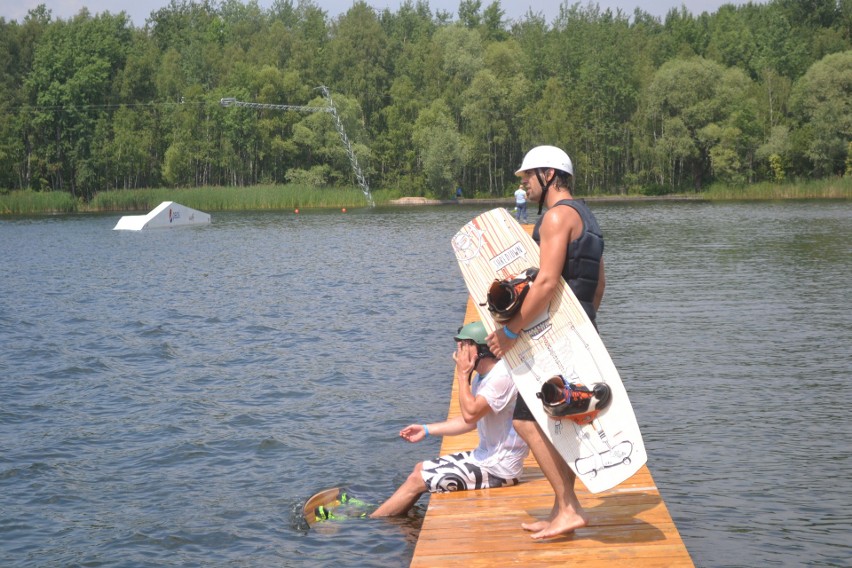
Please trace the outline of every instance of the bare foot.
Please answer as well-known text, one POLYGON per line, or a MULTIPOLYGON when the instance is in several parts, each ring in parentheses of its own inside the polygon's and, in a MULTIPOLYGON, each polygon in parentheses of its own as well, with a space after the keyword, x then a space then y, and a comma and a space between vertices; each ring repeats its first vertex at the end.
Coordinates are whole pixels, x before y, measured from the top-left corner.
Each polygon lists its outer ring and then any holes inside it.
POLYGON ((549 525, 558 514, 559 510, 555 501, 546 519, 531 523, 522 523, 521 526, 524 530, 531 532, 539 532, 547 528, 549 525))
POLYGON ((550 520, 542 520, 532 523, 522 523, 521 526, 525 531, 534 532, 539 532, 547 528, 550 524, 550 520))
POLYGON ((551 521, 547 527, 533 534, 532 538, 536 540, 550 539, 570 534, 579 528, 585 527, 588 522, 584 515, 576 513, 565 513, 558 516, 551 521))

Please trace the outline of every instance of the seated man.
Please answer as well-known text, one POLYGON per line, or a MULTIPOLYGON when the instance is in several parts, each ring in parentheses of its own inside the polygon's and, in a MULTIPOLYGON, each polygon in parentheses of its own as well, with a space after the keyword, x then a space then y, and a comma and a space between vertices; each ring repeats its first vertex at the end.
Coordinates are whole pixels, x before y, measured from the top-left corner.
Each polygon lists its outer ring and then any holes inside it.
POLYGON ((419 442, 429 435, 449 436, 462 434, 478 428, 479 444, 476 449, 417 464, 407 479, 388 500, 378 507, 370 516, 376 517, 406 514, 424 492, 444 492, 516 485, 529 449, 512 427, 512 416, 518 392, 505 364, 491 353, 486 344, 487 331, 481 322, 473 322, 461 328, 456 336, 457 348, 453 356, 456 366, 461 415, 439 423, 409 425, 400 432, 401 437, 412 443, 419 442))

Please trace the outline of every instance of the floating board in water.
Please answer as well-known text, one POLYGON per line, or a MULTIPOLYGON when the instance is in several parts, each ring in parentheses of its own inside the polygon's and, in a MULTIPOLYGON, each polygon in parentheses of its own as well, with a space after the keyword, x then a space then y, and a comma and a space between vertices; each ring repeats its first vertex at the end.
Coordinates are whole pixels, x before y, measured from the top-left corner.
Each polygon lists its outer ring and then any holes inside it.
POLYGON ((211 223, 211 215, 170 201, 165 201, 146 215, 122 216, 112 230, 137 230, 156 228, 163 228, 192 225, 207 224, 211 223))
POLYGON ((349 518, 365 517, 374 507, 350 495, 346 488, 334 487, 317 492, 306 501, 303 507, 303 516, 309 525, 330 520, 341 520, 349 518))
MULTIPOLYGON (((562 280, 548 308, 529 328, 522 330, 512 350, 505 355, 514 381, 540 426, 572 469, 591 492, 596 493, 612 488, 630 477, 646 463, 647 457, 640 431, 629 399, 618 372, 596 330, 568 285, 562 280), (568 419, 556 420, 547 416, 538 395, 543 383, 560 374, 570 382, 591 386, 595 383, 607 383, 611 393, 609 405, 589 423, 582 425, 568 419)), ((487 329, 491 332, 498 327, 486 305, 488 290, 494 281, 514 277, 529 268, 539 266, 540 254, 538 245, 505 209, 499 208, 480 215, 464 226, 452 239, 452 246, 471 296, 487 329)))

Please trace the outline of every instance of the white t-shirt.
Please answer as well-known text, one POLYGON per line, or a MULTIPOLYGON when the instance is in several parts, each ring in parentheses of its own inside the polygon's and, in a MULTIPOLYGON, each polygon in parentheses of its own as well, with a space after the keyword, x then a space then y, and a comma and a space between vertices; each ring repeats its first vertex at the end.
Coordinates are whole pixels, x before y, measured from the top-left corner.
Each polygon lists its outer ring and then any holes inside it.
POLYGON ((520 188, 515 191, 514 196, 515 196, 516 204, 522 204, 526 203, 526 197, 527 195, 524 189, 520 188))
POLYGON ((490 473, 504 479, 511 479, 519 477, 523 468, 523 462, 528 453, 529 448, 512 427, 512 417, 518 392, 504 361, 500 359, 485 377, 476 376, 472 386, 472 395, 485 398, 492 410, 477 422, 477 428, 480 441, 479 445, 473 452, 473 460, 481 467, 490 473))

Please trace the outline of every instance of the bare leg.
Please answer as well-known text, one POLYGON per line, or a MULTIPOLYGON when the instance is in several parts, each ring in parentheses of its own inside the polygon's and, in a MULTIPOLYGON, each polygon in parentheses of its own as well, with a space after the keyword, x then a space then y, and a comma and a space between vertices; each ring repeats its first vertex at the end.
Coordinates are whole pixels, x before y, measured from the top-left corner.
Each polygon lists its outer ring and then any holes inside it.
POLYGON ((533 532, 532 538, 537 539, 552 538, 571 533, 576 529, 586 526, 588 521, 574 491, 575 474, 546 437, 535 421, 514 420, 513 424, 515 429, 527 443, 547 479, 554 490, 555 498, 552 510, 547 520, 521 525, 524 529, 533 532))
POLYGON ((427 489, 426 485, 421 475, 422 463, 418 463, 415 467, 413 471, 402 485, 395 491, 393 495, 378 507, 369 517, 378 517, 402 515, 408 512, 427 489))

